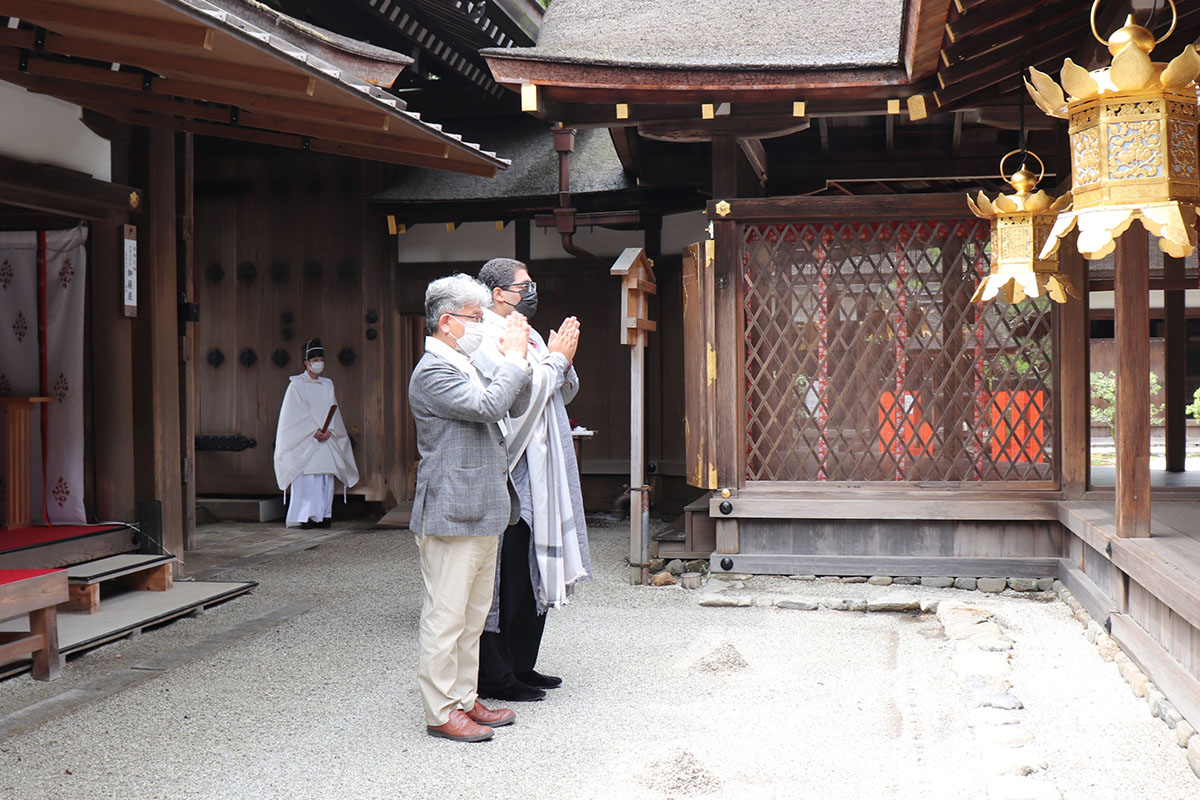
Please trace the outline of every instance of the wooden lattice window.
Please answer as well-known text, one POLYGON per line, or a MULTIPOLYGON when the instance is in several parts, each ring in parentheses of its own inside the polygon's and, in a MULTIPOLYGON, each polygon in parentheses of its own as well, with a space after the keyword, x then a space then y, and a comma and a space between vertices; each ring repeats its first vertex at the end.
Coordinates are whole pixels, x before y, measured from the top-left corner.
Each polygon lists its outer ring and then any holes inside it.
POLYGON ((742 261, 745 272, 747 479, 779 481, 1002 481, 1047 482, 1055 480, 1051 310, 1044 298, 1015 305, 970 303, 970 295, 988 267, 988 224, 977 220, 748 224, 742 227, 742 261))

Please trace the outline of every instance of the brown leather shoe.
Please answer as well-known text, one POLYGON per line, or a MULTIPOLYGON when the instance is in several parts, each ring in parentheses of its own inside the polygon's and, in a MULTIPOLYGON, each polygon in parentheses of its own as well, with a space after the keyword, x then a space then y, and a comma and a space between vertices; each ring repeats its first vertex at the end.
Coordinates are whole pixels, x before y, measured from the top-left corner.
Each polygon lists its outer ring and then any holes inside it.
POLYGON ((461 709, 455 709, 451 712, 448 723, 440 726, 427 726, 427 733, 431 736, 466 742, 473 742, 482 741, 492 738, 494 732, 492 728, 487 726, 478 724, 461 709))
POLYGON ((508 709, 501 709, 489 710, 477 701, 470 711, 465 712, 470 719, 477 723, 495 728, 511 724, 516 720, 516 713, 508 709))

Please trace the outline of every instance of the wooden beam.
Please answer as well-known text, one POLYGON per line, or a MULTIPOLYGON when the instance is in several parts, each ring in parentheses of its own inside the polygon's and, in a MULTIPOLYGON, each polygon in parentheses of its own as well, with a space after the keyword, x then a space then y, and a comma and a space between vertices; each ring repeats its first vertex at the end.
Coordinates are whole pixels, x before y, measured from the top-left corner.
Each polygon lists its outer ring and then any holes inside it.
POLYGON ((210 136, 295 149, 302 149, 375 161, 451 171, 493 178, 499 169, 492 164, 423 155, 368 145, 306 137, 299 135, 245 127, 134 112, 125 112, 109 108, 104 110, 131 124, 164 129, 189 132, 210 136))
POLYGON ((1041 11, 1042 3, 1015 4, 1004 2, 991 4, 979 10, 963 16, 946 24, 946 35, 952 44, 969 35, 973 36, 989 29, 1017 20, 1031 21, 1027 19, 1041 11))
MULTIPOLYGON (((800 555, 788 553, 753 553, 733 556, 732 571, 765 574, 805 574, 850 576, 879 575, 949 577, 1020 577, 1033 578, 1056 577, 1058 573, 1058 559, 1046 558, 1002 558, 947 556, 890 556, 800 555)), ((714 572, 719 572, 718 563, 714 562, 714 572)), ((718 545, 717 552, 728 553, 718 545)))
POLYGON ((107 10, 99 8, 44 0, 0 0, 0 14, 19 18, 56 31, 61 27, 97 31, 180 46, 211 50, 215 36, 214 29, 201 24, 156 18, 107 10))
POLYGON ((1148 293, 1148 235, 1140 221, 1135 221, 1116 242, 1114 319, 1117 356, 1115 426, 1116 452, 1116 505, 1117 535, 1123 537, 1150 537, 1150 420, 1149 369, 1150 359, 1148 293))
POLYGON ((118 184, 94 179, 83 173, 68 169, 35 163, 0 155, 0 202, 53 213, 93 220, 103 219, 114 212, 140 212, 142 208, 142 190, 118 184), (131 206, 131 196, 137 196, 137 206, 131 206))
MULTIPOLYGON (((152 81, 149 92, 160 96, 203 101, 298 118, 340 123, 371 129, 388 130, 392 116, 389 112, 330 104, 294 95, 282 96, 174 78, 160 78, 152 81)), ((21 51, 3 47, 0 51, 0 68, 6 72, 6 81, 23 74, 68 80, 85 86, 96 85, 142 92, 144 76, 138 73, 111 70, 82 63, 53 60, 34 56, 28 58, 25 73, 19 70, 21 51)), ((398 100, 398 109, 405 106, 398 100)))
POLYGON ((767 155, 761 140, 750 138, 738 138, 738 144, 754 172, 760 186, 765 186, 768 178, 767 155))
POLYGON ((850 220, 884 218, 918 219, 936 217, 954 217, 961 214, 964 201, 962 193, 943 193, 874 197, 816 197, 798 196, 740 199, 730 200, 731 213, 723 217, 717 214, 714 200, 708 203, 706 213, 710 219, 749 222, 776 220, 783 218, 795 218, 809 220, 850 220))
POLYGON ((1187 369, 1187 340, 1185 290, 1185 260, 1163 254, 1164 284, 1170 287, 1164 293, 1165 338, 1164 379, 1166 399, 1165 408, 1166 468, 1167 472, 1185 472, 1187 420, 1186 406, 1190 403, 1186 393, 1187 369))
POLYGON ((938 71, 936 76, 941 90, 968 79, 983 74, 1003 72, 1003 77, 1020 72, 1023 64, 1038 64, 1050 59, 1066 57, 1070 52, 1070 43, 1076 42, 1080 34, 1078 27, 1073 25, 1060 31, 1048 30, 1039 38, 1036 47, 1000 47, 938 71))
POLYGON ((908 3, 908 16, 907 33, 904 44, 904 61, 910 78, 917 80, 932 75, 937 66, 939 49, 943 41, 945 24, 949 15, 951 0, 919 0, 908 3))
MULTIPOLYGON (((986 37, 986 43, 982 43, 974 38, 969 37, 963 40, 946 44, 942 50, 945 65, 951 66, 967 59, 972 58, 1013 41, 1024 40, 1030 33, 1030 20, 1018 17, 989 31, 986 37)), ((1070 20, 1081 37, 1087 34, 1087 28, 1081 24, 1083 12, 1077 0, 1060 0, 1046 4, 1038 11, 1038 26, 1039 42, 1044 38, 1043 31, 1052 33, 1056 25, 1064 20, 1070 20)))
MULTIPOLYGON (((86 58, 131 65, 173 76, 183 75, 223 81, 239 85, 307 95, 312 95, 315 90, 316 78, 298 70, 290 71, 260 67, 249 67, 245 64, 142 48, 134 48, 119 44, 48 33, 41 50, 59 55, 86 58)), ((33 31, 0 29, 0 46, 35 50, 35 35, 33 31)))

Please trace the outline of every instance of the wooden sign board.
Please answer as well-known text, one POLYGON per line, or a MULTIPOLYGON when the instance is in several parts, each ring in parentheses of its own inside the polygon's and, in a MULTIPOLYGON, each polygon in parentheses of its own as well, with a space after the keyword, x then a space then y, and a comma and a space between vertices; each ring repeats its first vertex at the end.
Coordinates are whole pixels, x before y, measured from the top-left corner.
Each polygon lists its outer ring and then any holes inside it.
POLYGON ((620 343, 628 345, 646 345, 645 333, 656 331, 656 323, 649 319, 648 296, 657 293, 652 260, 646 256, 643 248, 626 248, 610 270, 611 274, 622 278, 621 306, 624 313, 624 321, 620 330, 620 343))
POLYGON ((137 235, 136 226, 130 225, 123 225, 123 292, 124 316, 129 317, 137 317, 137 235))

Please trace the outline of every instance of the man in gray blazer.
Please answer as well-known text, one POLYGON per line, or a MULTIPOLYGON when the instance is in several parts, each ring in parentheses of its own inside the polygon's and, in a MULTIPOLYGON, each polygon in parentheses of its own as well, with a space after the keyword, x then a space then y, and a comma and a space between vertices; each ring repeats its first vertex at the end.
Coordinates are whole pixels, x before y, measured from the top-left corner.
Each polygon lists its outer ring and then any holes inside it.
POLYGON ((426 350, 411 376, 409 390, 420 457, 410 528, 417 536, 425 592, 420 621, 418 680, 430 735, 463 741, 478 741, 492 737, 494 727, 513 723, 516 714, 507 709, 489 710, 477 701, 479 641, 492 600, 499 533, 519 518, 520 506, 508 474, 505 439, 497 423, 510 413, 522 413, 529 400, 530 369, 525 359, 530 327, 523 316, 513 314, 499 345, 504 360, 486 377, 473 367, 469 357, 483 340, 482 308, 491 303, 487 289, 470 277, 459 274, 436 280, 428 286, 425 298, 426 350))

